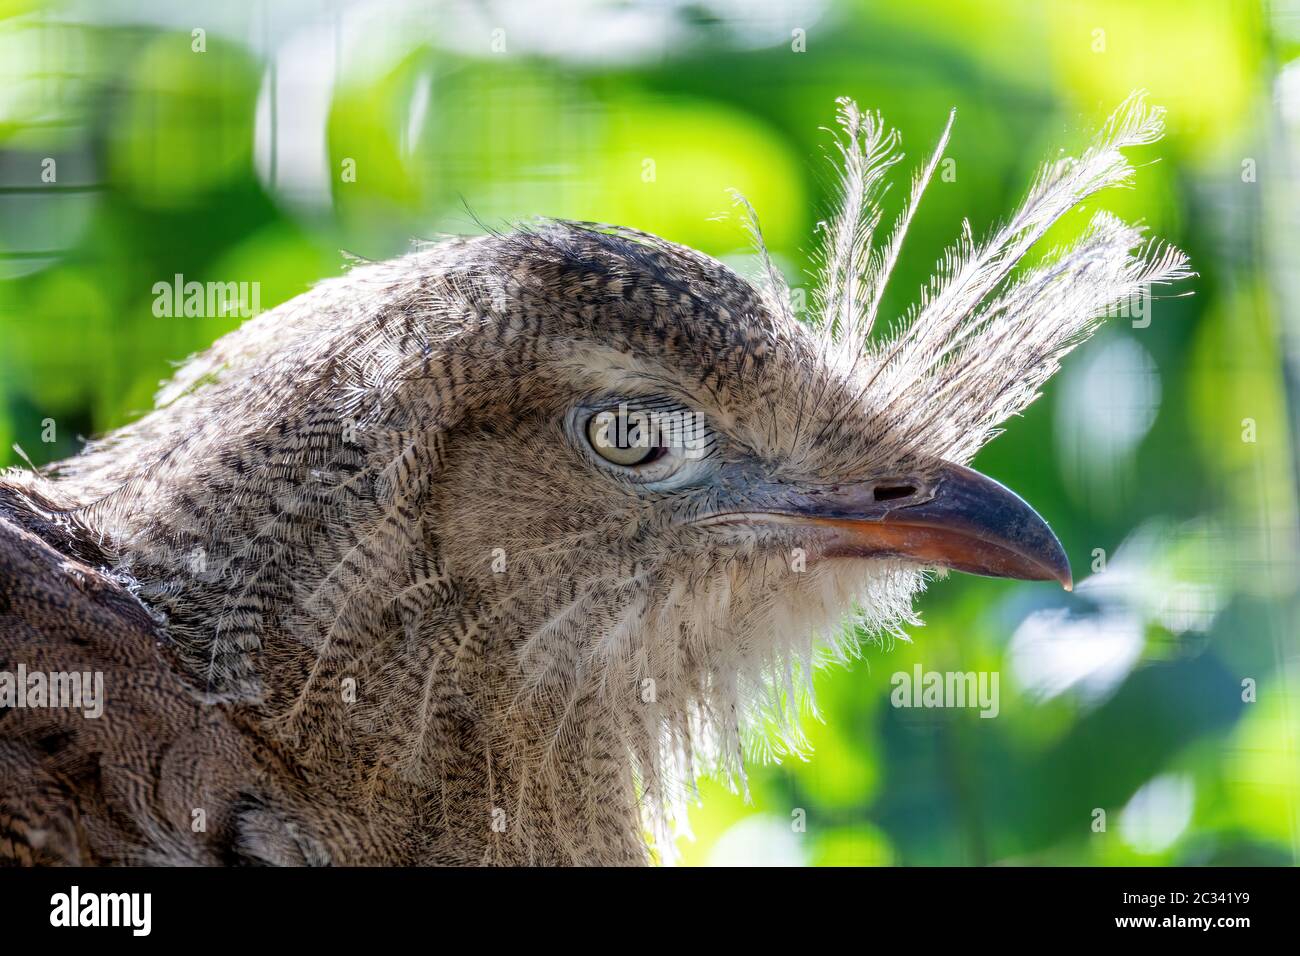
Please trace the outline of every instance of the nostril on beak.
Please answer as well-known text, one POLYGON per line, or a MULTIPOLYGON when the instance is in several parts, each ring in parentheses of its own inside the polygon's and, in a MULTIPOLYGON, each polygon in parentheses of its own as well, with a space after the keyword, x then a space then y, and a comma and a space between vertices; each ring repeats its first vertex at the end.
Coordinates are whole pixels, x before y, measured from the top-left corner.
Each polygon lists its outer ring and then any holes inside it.
POLYGON ((897 484, 881 484, 874 487, 873 492, 873 499, 878 502, 896 500, 913 496, 918 492, 915 485, 899 483, 897 484))

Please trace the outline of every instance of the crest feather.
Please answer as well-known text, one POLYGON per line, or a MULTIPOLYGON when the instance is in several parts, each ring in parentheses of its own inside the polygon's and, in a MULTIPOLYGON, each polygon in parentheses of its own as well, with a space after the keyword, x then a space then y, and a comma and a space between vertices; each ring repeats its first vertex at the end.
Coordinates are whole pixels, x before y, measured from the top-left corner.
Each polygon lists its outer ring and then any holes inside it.
MULTIPOLYGON (((1025 269, 1025 258, 1060 218, 1104 188, 1131 185, 1134 171, 1122 150, 1158 141, 1163 133, 1164 109, 1148 105, 1140 90, 1122 102, 1080 155, 1043 164, 1016 213, 981 241, 966 220, 955 243, 943 253, 934 275, 888 339, 873 343, 868 341, 887 284, 913 216, 947 146, 955 113, 951 115, 929 160, 915 175, 908 200, 883 247, 873 247, 886 173, 902 159, 897 131, 887 130, 879 114, 863 112, 849 99, 839 99, 837 118, 842 132, 836 143, 842 160, 841 188, 833 217, 819 226, 824 238, 814 326, 819 330, 833 365, 864 380, 859 394, 886 447, 904 441, 910 454, 967 461, 996 433, 996 426, 1031 403, 1066 353, 1088 337, 1118 304, 1149 293, 1150 286, 1191 277, 1184 254, 1172 246, 1144 238, 1143 229, 1099 212, 1079 237, 1025 269)), ((769 262, 765 286, 780 290, 769 262)), ((761 251, 762 245, 752 213, 747 221, 761 251)))

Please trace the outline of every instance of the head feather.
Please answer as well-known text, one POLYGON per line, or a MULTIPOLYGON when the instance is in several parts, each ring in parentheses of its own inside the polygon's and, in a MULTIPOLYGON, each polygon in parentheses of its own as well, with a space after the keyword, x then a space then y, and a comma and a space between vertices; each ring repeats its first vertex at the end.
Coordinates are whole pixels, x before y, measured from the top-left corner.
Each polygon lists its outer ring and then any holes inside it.
MULTIPOLYGON (((1189 277, 1185 255, 1171 246, 1144 239, 1142 230, 1105 213, 1098 213, 1077 239, 1051 252, 1034 268, 1023 267, 1032 249, 1063 216, 1106 187, 1131 185, 1134 170, 1122 150, 1158 141, 1163 131, 1164 109, 1149 106, 1139 91, 1123 102, 1080 155, 1043 164, 1018 210, 981 242, 964 220, 958 240, 945 251, 918 301, 881 341, 869 341, 881 300, 919 202, 945 151, 956 113, 952 113, 928 162, 915 174, 910 194, 886 242, 877 249, 871 245, 881 217, 878 201, 888 170, 900 160, 897 133, 887 130, 878 114, 862 112, 850 99, 839 100, 841 185, 834 215, 823 225, 822 265, 813 321, 826 343, 829 365, 858 375, 860 404, 873 418, 882 450, 905 444, 909 454, 967 461, 995 434, 998 424, 1030 405, 1066 353, 1088 337, 1116 304, 1148 293, 1151 286, 1189 277)), ((749 228, 757 236, 757 221, 750 216, 749 228)))

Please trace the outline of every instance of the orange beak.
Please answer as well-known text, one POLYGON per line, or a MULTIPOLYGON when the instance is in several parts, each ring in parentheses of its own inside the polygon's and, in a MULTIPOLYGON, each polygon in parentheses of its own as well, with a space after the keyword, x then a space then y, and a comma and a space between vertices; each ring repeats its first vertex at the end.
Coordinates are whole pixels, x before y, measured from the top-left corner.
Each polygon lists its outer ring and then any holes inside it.
POLYGON ((1021 498, 996 481, 963 466, 943 462, 931 476, 856 483, 787 494, 778 510, 713 515, 698 524, 776 524, 806 527, 822 557, 893 557, 980 575, 1028 580, 1056 580, 1067 590, 1072 590, 1072 574, 1064 549, 1044 519, 1021 498))

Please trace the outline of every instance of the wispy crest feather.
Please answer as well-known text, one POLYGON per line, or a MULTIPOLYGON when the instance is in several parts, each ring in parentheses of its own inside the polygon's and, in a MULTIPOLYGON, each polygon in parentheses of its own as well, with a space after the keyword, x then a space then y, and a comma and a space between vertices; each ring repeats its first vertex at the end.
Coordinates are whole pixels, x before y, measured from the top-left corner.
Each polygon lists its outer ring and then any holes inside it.
POLYGON ((902 159, 897 131, 886 127, 879 113, 863 113, 851 99, 839 98, 837 119, 845 134, 835 143, 844 163, 838 206, 832 218, 821 225, 824 237, 824 260, 817 298, 824 335, 846 344, 845 352, 857 351, 852 346, 862 344, 864 331, 861 319, 871 308, 870 294, 873 287, 873 236, 882 216, 878 202, 888 170, 902 159))
POLYGON ((947 146, 956 111, 950 117, 928 162, 914 176, 910 194, 884 245, 873 247, 886 174, 901 158, 896 131, 887 131, 879 114, 862 112, 850 99, 839 99, 837 145, 842 161, 842 182, 833 216, 822 225, 821 267, 812 324, 819 330, 836 367, 861 377, 860 398, 875 420, 883 449, 904 441, 913 453, 967 461, 993 435, 998 424, 1030 404, 1069 350, 1088 337, 1115 304, 1191 274, 1184 254, 1169 245, 1144 239, 1142 229, 1100 212, 1077 239, 1049 254, 1036 266, 1015 274, 1029 253, 1059 219, 1104 188, 1131 185, 1134 171, 1122 150, 1158 141, 1163 132, 1164 109, 1147 105, 1143 91, 1126 98, 1079 157, 1067 157, 1042 165, 1017 212, 982 241, 964 220, 958 240, 945 251, 916 305, 897 322, 893 335, 872 343, 869 337, 910 223, 947 146))

